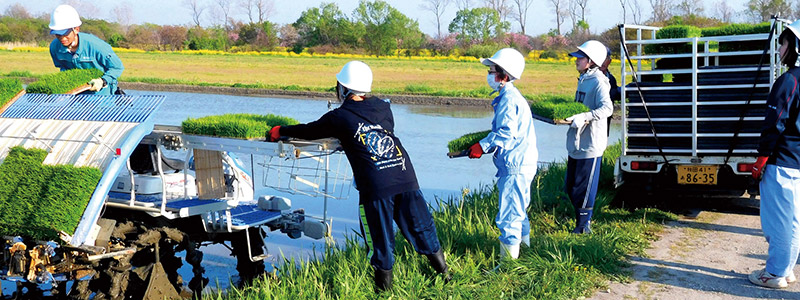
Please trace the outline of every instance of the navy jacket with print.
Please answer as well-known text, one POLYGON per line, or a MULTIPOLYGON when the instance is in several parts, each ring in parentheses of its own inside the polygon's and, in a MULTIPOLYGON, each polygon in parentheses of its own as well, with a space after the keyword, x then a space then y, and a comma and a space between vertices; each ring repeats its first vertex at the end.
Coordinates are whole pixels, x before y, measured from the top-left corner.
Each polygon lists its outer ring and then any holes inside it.
POLYGON ((798 116, 800 109, 800 87, 797 82, 800 77, 800 67, 792 67, 775 81, 767 101, 766 115, 758 149, 758 156, 769 156, 768 164, 775 164, 779 166, 800 169, 800 120, 798 116))
POLYGON ((317 120, 309 123, 289 126, 281 126, 279 135, 311 140, 330 137, 338 138, 351 165, 356 186, 362 196, 383 198, 400 193, 419 189, 414 169, 407 153, 394 133, 394 122, 389 102, 380 99, 376 97, 370 97, 360 101, 346 100, 341 106, 325 114, 317 120))

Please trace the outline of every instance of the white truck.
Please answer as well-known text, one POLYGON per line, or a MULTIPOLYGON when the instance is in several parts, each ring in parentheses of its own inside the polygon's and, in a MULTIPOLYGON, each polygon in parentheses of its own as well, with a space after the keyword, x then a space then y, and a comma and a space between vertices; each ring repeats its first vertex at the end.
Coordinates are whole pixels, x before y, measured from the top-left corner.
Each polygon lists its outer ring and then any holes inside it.
POLYGON ((616 184, 646 194, 670 192, 691 193, 699 195, 742 195, 745 191, 755 196, 759 185, 750 176, 750 170, 757 157, 757 148, 769 91, 773 83, 785 70, 778 61, 778 36, 787 22, 775 18, 770 25, 773 34, 767 33, 683 38, 656 39, 657 27, 633 25, 620 25, 622 66, 620 79, 622 90, 621 114, 622 118, 622 151, 615 168, 616 184), (647 54, 648 45, 684 45, 685 53, 669 54, 647 54), (665 76, 672 76, 672 81, 661 79, 665 76), (743 44, 752 46, 743 50, 743 44))

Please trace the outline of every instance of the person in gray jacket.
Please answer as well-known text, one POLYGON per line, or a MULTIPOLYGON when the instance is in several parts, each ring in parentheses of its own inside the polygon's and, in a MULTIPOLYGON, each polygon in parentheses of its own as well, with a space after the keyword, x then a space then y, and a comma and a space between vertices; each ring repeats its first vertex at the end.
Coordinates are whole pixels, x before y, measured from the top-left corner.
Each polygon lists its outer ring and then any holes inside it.
POLYGON ((599 67, 606 60, 607 48, 599 41, 591 40, 578 47, 578 51, 572 52, 570 56, 576 57, 576 68, 580 75, 574 101, 584 104, 591 111, 574 115, 566 119, 572 122, 567 133, 566 144, 568 155, 567 172, 565 182, 565 190, 575 208, 576 218, 576 226, 572 233, 591 233, 590 224, 599 181, 602 157, 607 144, 608 117, 612 116, 613 106, 609 93, 610 89, 609 81, 599 67))

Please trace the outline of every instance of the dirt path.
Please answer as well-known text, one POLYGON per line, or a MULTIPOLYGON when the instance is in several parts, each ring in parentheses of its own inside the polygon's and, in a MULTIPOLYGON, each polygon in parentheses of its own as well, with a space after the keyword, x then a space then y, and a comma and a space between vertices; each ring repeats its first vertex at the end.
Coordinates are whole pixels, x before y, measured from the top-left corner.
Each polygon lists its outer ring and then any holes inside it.
MULTIPOLYGON (((653 243, 652 248, 647 251, 647 257, 635 257, 631 259, 631 273, 634 281, 629 283, 612 282, 608 289, 596 292, 590 299, 704 299, 800 299, 800 283, 790 284, 789 289, 777 290, 758 287, 748 282, 747 275, 751 272, 764 267, 768 245, 763 237, 756 203, 740 199, 730 211, 702 211, 694 217, 684 217, 667 225, 659 240, 653 243)), ((795 273, 800 275, 800 267, 795 267, 795 273)))

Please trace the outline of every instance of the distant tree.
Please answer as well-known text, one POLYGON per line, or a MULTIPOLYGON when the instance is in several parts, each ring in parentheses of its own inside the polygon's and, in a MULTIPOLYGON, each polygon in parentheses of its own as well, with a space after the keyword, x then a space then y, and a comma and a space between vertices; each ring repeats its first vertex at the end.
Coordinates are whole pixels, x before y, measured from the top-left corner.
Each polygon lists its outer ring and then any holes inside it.
POLYGON ((261 23, 250 23, 240 26, 239 31, 237 45, 247 45, 251 47, 255 50, 270 50, 278 46, 279 42, 277 34, 277 25, 270 22, 265 22, 261 23))
POLYGON ((205 29, 198 26, 189 29, 187 35, 186 48, 193 50, 227 50, 229 41, 228 36, 224 30, 220 28, 213 28, 205 29))
POLYGON ((200 19, 202 15, 202 14, 206 8, 201 2, 201 0, 184 0, 184 5, 191 11, 193 23, 198 27, 201 26, 200 19))
POLYGON ((447 7, 453 0, 424 0, 420 7, 434 14, 435 18, 435 23, 437 27, 437 38, 442 36, 441 31, 441 19, 447 7))
POLYGON ((147 50, 155 50, 159 48, 160 44, 160 37, 158 32, 161 28, 157 24, 146 23, 141 25, 133 25, 130 27, 126 38, 127 42, 125 46, 131 48, 137 48, 147 50))
POLYGON ((30 13, 27 10, 23 5, 19 3, 15 3, 7 8, 5 11, 4 15, 12 18, 19 19, 30 19, 31 17, 30 13))
POLYGON ((720 20, 726 23, 731 23, 733 19, 735 12, 733 8, 727 4, 727 0, 720 0, 714 4, 717 16, 720 20))
POLYGON ((526 26, 528 18, 528 11, 530 7, 534 0, 513 0, 516 9, 513 15, 518 22, 520 26, 521 32, 524 36, 526 33, 526 26))
POLYGON ((217 12, 219 16, 222 26, 228 31, 232 30, 232 26, 229 25, 233 23, 233 19, 231 17, 231 7, 230 0, 214 0, 218 8, 217 12))
POLYGON ((418 22, 413 20, 406 16, 386 2, 381 0, 370 2, 362 0, 354 13, 357 22, 363 23, 365 29, 369 34, 364 34, 364 40, 368 50, 371 53, 379 55, 390 55, 394 50, 419 48, 423 40, 423 35, 419 28, 418 22))
POLYGON ((674 7, 678 15, 688 16, 692 14, 700 16, 703 15, 704 9, 703 5, 702 0, 679 0, 678 4, 674 7))
POLYGON ((566 0, 549 0, 552 6, 554 14, 555 14, 556 28, 557 35, 561 35, 561 26, 564 22, 566 17, 569 13, 567 8, 568 4, 566 0))
POLYGON ((274 11, 274 0, 240 0, 239 3, 240 8, 246 13, 249 19, 250 23, 262 23, 270 17, 274 11))
POLYGON ((631 16, 633 19, 634 24, 643 24, 644 20, 642 16, 642 10, 640 0, 628 0, 630 6, 631 16))
POLYGON ((457 9, 460 10, 468 10, 472 8, 472 0, 454 0, 456 4, 457 9))
POLYGON ((580 20, 586 22, 586 18, 588 2, 590 0, 575 0, 576 4, 580 9, 580 20))
POLYGON ((672 7, 672 0, 649 0, 653 11, 652 22, 664 22, 672 17, 671 11, 672 7))
POLYGON ((188 29, 182 26, 165 25, 158 30, 158 34, 160 39, 160 44, 163 50, 169 50, 173 51, 182 49, 184 43, 187 38, 188 29))
POLYGON ((499 17, 501 21, 507 21, 507 18, 511 11, 511 9, 508 5, 506 0, 483 0, 486 8, 487 7, 496 11, 497 11, 499 17))
POLYGON ((291 24, 286 24, 280 28, 279 32, 280 46, 282 47, 286 47, 290 48, 295 46, 300 40, 300 36, 296 28, 291 24))
POLYGON ((510 26, 507 22, 501 21, 496 11, 485 7, 457 11, 455 19, 449 24, 449 32, 458 34, 458 39, 462 41, 473 42, 486 42, 492 38, 499 36, 506 32, 510 26))
POLYGON ((626 24, 627 22, 627 9, 626 7, 628 3, 628 0, 619 0, 622 9, 623 17, 623 24, 626 24))
POLYGON ((356 45, 363 34, 363 24, 357 24, 349 20, 342 12, 335 3, 323 3, 318 7, 312 7, 302 12, 300 17, 293 23, 293 27, 297 30, 300 38, 294 49, 299 51, 303 47, 308 47, 326 44, 337 46, 341 44, 347 44, 356 45))
POLYGON ((118 4, 112 9, 112 13, 117 23, 118 23, 124 28, 126 28, 132 24, 133 20, 133 14, 131 5, 127 2, 123 2, 118 4))
POLYGON ((768 21, 772 15, 778 14, 782 16, 792 16, 792 11, 791 4, 786 0, 749 0, 746 10, 754 22, 761 22, 768 21))
POLYGON ((108 40, 112 35, 117 34, 121 34, 122 32, 120 25, 118 23, 114 23, 101 19, 83 19, 83 23, 81 26, 81 31, 83 32, 90 33, 104 40, 108 40))
POLYGON ((82 18, 100 18, 100 12, 97 6, 91 2, 87 1, 75 0, 65 0, 64 3, 73 6, 77 11, 82 18))

